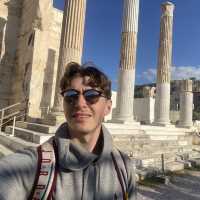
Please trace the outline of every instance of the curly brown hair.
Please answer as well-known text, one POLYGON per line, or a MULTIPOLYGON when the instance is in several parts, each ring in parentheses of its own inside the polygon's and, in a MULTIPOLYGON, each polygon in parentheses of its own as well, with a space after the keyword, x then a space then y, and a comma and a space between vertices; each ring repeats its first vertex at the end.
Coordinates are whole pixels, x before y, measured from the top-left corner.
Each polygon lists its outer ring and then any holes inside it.
POLYGON ((71 84, 71 80, 75 78, 76 77, 83 77, 88 76, 89 78, 87 85, 88 85, 94 88, 98 88, 101 89, 101 90, 106 97, 107 99, 111 99, 111 82, 107 76, 101 71, 96 67, 92 66, 89 65, 85 67, 84 65, 82 66, 77 63, 73 62, 70 62, 70 63, 66 65, 65 71, 63 76, 60 82, 60 87, 61 91, 63 91, 71 84))

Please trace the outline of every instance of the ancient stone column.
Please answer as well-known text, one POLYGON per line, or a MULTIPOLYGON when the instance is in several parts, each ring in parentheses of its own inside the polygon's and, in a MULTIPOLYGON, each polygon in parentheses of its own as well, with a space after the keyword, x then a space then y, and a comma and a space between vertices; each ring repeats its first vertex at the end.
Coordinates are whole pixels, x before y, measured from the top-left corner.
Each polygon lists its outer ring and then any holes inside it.
POLYGON ((118 85, 117 100, 116 107, 116 111, 113 117, 113 122, 122 122, 120 123, 132 122, 134 121, 133 112, 134 89, 135 75, 136 52, 137 42, 138 23, 139 5, 139 0, 124 0, 123 17, 122 31, 121 38, 121 45, 119 73, 118 85))
POLYGON ((154 123, 157 125, 166 125, 170 123, 169 119, 170 109, 170 70, 171 66, 172 48, 172 38, 173 20, 173 16, 174 6, 171 2, 167 2, 162 4, 161 9, 162 7, 162 13, 160 25, 160 39, 159 46, 158 59, 157 80, 156 89, 155 110, 155 119, 154 123))
POLYGON ((183 80, 182 82, 180 94, 180 119, 179 126, 184 127, 191 127, 193 124, 192 119, 193 101, 192 84, 192 80, 183 80))
POLYGON ((144 98, 146 98, 151 97, 151 88, 149 86, 145 86, 143 89, 143 94, 144 98))
POLYGON ((60 94, 60 90, 59 86, 61 78, 64 72, 66 64, 70 62, 74 62, 81 63, 83 45, 84 29, 85 22, 86 4, 86 0, 66 0, 65 3, 62 26, 61 38, 59 56, 57 75, 55 92, 54 105, 52 111, 57 112, 62 111, 62 99, 60 94))

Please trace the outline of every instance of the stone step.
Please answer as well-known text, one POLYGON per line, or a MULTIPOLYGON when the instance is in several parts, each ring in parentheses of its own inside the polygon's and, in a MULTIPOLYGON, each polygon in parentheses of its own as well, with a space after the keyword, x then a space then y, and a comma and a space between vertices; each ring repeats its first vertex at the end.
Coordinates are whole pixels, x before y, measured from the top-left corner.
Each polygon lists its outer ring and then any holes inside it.
POLYGON ((28 147, 34 147, 38 146, 38 144, 32 143, 16 137, 10 136, 5 135, 5 133, 0 133, 0 144, 4 146, 10 150, 11 151, 16 152, 17 150, 21 150, 28 147))
MULTIPOLYGON (((143 130, 140 129, 140 126, 133 124, 127 124, 115 123, 111 123, 105 122, 107 123, 103 123, 106 128, 108 129, 111 134, 111 135, 116 136, 122 136, 122 138, 125 134, 127 136, 125 137, 130 136, 136 136, 138 135, 140 137, 145 134, 142 133, 144 133, 143 130)), ((149 136, 144 136, 147 137, 149 136)))
MULTIPOLYGON (((45 134, 30 130, 21 128, 15 127, 14 136, 17 137, 21 138, 22 139, 32 143, 41 144, 48 140, 49 138, 53 136, 53 134, 45 134)), ((12 134, 12 131, 13 127, 11 126, 7 126, 5 130, 5 133, 8 134, 12 134)))
POLYGON ((141 128, 145 133, 146 134, 152 139, 150 140, 157 140, 170 141, 174 140, 175 141, 179 140, 181 141, 186 139, 187 140, 191 142, 192 142, 192 137, 189 135, 194 131, 191 129, 180 128, 174 127, 166 127, 148 126, 142 126, 141 128))
POLYGON ((192 148, 195 150, 200 152, 200 145, 192 145, 192 148))
POLYGON ((178 146, 167 146, 163 147, 158 145, 157 147, 149 145, 150 146, 146 146, 142 147, 142 150, 148 152, 150 151, 154 153, 152 154, 159 154, 171 152, 172 153, 178 153, 191 152, 192 150, 192 149, 191 145, 183 146, 185 147, 180 146, 176 145, 178 146))
POLYGON ((186 135, 183 133, 190 133, 188 132, 192 131, 192 129, 184 128, 177 127, 173 125, 167 126, 168 127, 149 125, 141 125, 141 129, 147 132, 149 132, 149 133, 153 131, 153 132, 157 134, 157 132, 160 133, 161 136, 164 132, 164 134, 168 132, 174 133, 177 134, 175 133, 180 133, 180 135, 186 135))
POLYGON ((152 140, 148 137, 144 136, 146 137, 134 137, 137 135, 131 136, 133 135, 112 135, 113 137, 114 142, 117 144, 119 144, 119 146, 130 145, 133 147, 139 147, 143 148, 151 146, 151 148, 155 146, 155 147, 159 147, 163 148, 164 147, 175 146, 184 147, 192 144, 191 143, 187 138, 179 140, 152 140))
POLYGON ((17 121, 16 123, 16 127, 20 128, 27 129, 38 132, 49 134, 54 134, 56 131, 58 127, 56 126, 51 126, 42 124, 34 123, 27 122, 21 121, 17 121))
POLYGON ((44 124, 52 126, 58 126, 63 123, 67 121, 66 120, 63 112, 59 113, 50 113, 43 119, 37 118, 39 119, 29 119, 29 121, 35 123, 44 124))
POLYGON ((119 141, 138 142, 139 140, 140 144, 142 141, 145 145, 146 142, 147 144, 150 139, 150 137, 149 136, 142 133, 140 134, 125 134, 127 133, 121 134, 112 134, 111 132, 112 137, 114 141, 119 141))
POLYGON ((176 149, 181 148, 183 148, 189 146, 192 148, 191 146, 193 145, 187 144, 183 145, 179 145, 179 143, 173 143, 165 142, 167 143, 160 142, 159 144, 159 142, 155 144, 150 140, 148 144, 144 144, 141 146, 139 146, 141 144, 135 144, 136 147, 139 147, 137 146, 147 149, 150 148, 152 149, 153 148, 157 149, 155 148, 162 148, 160 149, 164 148, 162 149, 169 148, 167 149, 172 148, 178 148, 176 149))
POLYGON ((191 152, 192 150, 192 145, 183 146, 179 146, 177 143, 176 145, 172 143, 172 145, 168 143, 165 145, 163 145, 163 140, 162 143, 157 142, 157 145, 154 145, 154 143, 152 147, 152 140, 148 141, 148 144, 140 144, 139 140, 137 144, 134 143, 133 145, 131 142, 121 141, 117 141, 115 140, 114 142, 117 147, 123 151, 127 152, 129 154, 134 154, 132 155, 139 154, 156 154, 154 155, 165 153, 170 153, 170 152, 175 154, 178 153, 191 152))
POLYGON ((193 150, 189 155, 189 159, 196 159, 200 158, 200 152, 195 150, 193 150))
POLYGON ((170 163, 168 163, 165 168, 166 171, 172 171, 170 172, 180 171, 184 169, 184 163, 176 161, 170 163))
POLYGON ((144 164, 145 163, 152 163, 150 164, 157 163, 162 163, 162 157, 163 155, 164 162, 168 163, 169 162, 176 161, 177 156, 176 154, 172 152, 168 152, 161 154, 154 154, 152 151, 150 154, 142 155, 144 156, 140 155, 139 155, 138 159, 140 157, 144 164))

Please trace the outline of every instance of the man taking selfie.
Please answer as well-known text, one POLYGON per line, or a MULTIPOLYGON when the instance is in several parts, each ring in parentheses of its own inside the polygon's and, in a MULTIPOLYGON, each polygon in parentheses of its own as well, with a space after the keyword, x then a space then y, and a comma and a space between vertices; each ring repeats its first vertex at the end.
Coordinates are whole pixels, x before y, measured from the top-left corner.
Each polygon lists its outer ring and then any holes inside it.
POLYGON ((127 199, 136 200, 135 174, 133 165, 128 156, 114 147, 111 135, 102 124, 104 117, 110 113, 112 107, 111 96, 111 82, 103 72, 92 66, 81 66, 76 63, 70 63, 66 66, 66 70, 60 83, 61 94, 63 97, 63 105, 66 122, 59 127, 54 137, 37 148, 27 149, 18 153, 8 156, 0 160, 0 200, 10 200, 17 199, 21 200, 30 199, 83 200, 112 200, 116 199, 120 200, 127 199))

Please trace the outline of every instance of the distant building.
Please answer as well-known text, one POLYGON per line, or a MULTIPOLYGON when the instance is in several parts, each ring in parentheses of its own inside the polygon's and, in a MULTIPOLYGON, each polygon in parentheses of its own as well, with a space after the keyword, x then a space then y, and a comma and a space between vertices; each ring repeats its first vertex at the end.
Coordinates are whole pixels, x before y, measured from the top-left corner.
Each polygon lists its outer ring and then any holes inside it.
MULTIPOLYGON (((173 111, 179 111, 180 107, 180 92, 181 80, 172 80, 171 82, 170 99, 170 110, 173 111)), ((189 79, 193 80, 193 90, 194 98, 193 100, 194 108, 193 112, 198 113, 200 117, 200 80, 196 80, 195 78, 191 78, 189 79)), ((151 84, 137 85, 135 87, 135 98, 144 98, 143 89, 146 87, 156 87, 156 83, 149 83, 151 84)), ((156 93, 156 90, 155 91, 156 93)))

